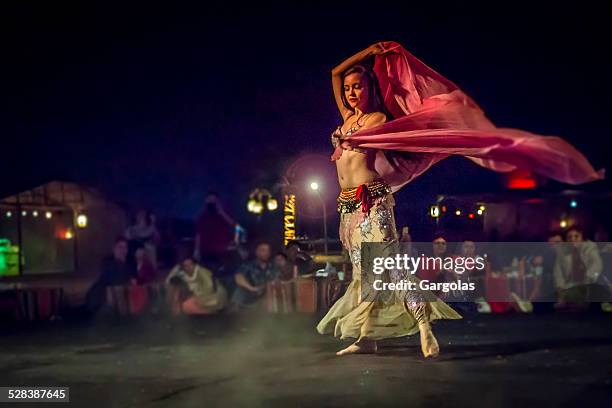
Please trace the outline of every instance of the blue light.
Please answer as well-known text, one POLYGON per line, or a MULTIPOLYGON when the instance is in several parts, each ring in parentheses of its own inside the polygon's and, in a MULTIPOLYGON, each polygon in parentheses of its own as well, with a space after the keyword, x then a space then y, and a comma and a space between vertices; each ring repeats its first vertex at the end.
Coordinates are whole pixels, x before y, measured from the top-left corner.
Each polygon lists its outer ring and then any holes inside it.
POLYGON ((578 205, 577 201, 573 199, 570 202, 570 207, 572 208, 576 208, 578 205))

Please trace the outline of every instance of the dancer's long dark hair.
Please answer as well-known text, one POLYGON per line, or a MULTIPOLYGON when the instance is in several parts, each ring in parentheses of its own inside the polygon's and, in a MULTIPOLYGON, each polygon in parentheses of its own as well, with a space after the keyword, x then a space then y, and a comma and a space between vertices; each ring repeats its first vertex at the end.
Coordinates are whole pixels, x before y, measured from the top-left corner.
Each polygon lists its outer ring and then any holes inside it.
POLYGON ((354 111, 354 108, 351 107, 346 98, 344 90, 344 81, 347 76, 354 73, 358 73, 367 79, 368 91, 369 110, 372 112, 380 112, 385 114, 388 122, 393 119, 393 117, 386 107, 383 99, 378 80, 375 74, 369 64, 365 63, 358 65, 354 65, 342 74, 342 88, 341 99, 344 106, 349 110, 354 111))

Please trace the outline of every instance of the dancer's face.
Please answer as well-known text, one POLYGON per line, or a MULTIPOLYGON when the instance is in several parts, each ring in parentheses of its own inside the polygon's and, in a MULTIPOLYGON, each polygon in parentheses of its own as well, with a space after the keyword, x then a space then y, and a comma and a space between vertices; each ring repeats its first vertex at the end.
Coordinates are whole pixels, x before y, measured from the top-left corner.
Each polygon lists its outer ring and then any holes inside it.
POLYGON ((354 72, 348 75, 344 78, 344 94, 351 108, 358 108, 362 111, 366 111, 369 103, 368 98, 369 92, 367 80, 361 73, 354 72))

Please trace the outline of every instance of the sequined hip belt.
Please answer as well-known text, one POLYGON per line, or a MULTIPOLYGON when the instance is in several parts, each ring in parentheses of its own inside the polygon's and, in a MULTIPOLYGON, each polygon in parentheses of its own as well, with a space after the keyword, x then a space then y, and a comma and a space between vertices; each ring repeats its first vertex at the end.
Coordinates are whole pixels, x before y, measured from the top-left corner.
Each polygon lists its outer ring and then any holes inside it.
POLYGON ((382 197, 392 192, 391 188, 383 179, 377 179, 366 184, 363 184, 357 187, 345 188, 342 189, 337 200, 339 213, 350 213, 361 207, 362 211, 368 213, 375 199, 382 197))

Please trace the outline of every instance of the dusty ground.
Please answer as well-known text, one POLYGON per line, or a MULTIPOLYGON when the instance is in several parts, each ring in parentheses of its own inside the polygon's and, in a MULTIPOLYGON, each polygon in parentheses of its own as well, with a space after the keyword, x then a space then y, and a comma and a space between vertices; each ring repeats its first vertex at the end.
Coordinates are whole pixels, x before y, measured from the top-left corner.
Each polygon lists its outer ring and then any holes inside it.
POLYGON ((71 386, 71 406, 98 407, 176 407, 247 406, 251 407, 310 406, 402 406, 419 407, 470 406, 475 407, 612 406, 612 315, 533 315, 475 316, 459 321, 438 322, 434 327, 442 348, 442 356, 435 361, 423 361, 417 338, 399 339, 385 343, 377 355, 335 357, 333 352, 341 346, 336 340, 314 333, 315 318, 303 315, 279 316, 250 314, 194 319, 151 319, 116 322, 108 321, 75 324, 57 323, 40 327, 5 330, 0 339, 0 385, 40 385, 71 386))

